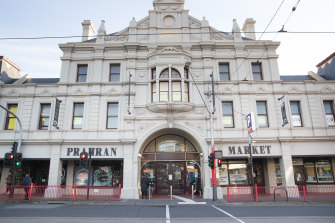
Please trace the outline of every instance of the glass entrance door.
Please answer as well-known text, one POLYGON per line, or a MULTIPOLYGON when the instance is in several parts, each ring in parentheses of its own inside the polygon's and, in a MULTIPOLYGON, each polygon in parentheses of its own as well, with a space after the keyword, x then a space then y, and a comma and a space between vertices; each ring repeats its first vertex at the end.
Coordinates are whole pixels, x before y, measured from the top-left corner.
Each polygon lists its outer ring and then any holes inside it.
POLYGON ((185 162, 157 162, 156 165, 156 190, 157 194, 162 195, 166 195, 170 193, 170 186, 172 186, 173 194, 184 194, 185 192, 185 162))
POLYGON ((165 195, 169 194, 169 188, 170 184, 169 179, 169 163, 164 162, 157 162, 156 165, 156 180, 155 184, 156 188, 156 193, 159 195, 165 195))

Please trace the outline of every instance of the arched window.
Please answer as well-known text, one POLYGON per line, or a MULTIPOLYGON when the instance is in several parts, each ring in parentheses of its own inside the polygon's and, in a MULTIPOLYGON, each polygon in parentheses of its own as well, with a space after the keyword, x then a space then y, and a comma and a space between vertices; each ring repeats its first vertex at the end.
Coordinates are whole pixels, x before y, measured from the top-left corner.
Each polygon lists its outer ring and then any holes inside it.
POLYGON ((176 69, 172 68, 167 68, 162 71, 159 76, 156 73, 156 67, 151 70, 152 74, 152 82, 151 86, 152 90, 152 102, 159 102, 157 101, 163 102, 174 101, 178 102, 184 101, 189 102, 189 90, 188 75, 185 71, 183 77, 176 69), (183 94, 184 91, 184 96, 183 94))

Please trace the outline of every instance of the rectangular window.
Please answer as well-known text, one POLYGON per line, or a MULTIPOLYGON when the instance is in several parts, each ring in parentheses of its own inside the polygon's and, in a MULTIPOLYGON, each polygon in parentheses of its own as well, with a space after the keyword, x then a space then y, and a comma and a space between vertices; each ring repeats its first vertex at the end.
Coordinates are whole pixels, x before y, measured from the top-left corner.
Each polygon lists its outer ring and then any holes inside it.
POLYGON ((292 101, 290 102, 291 114, 291 118, 292 126, 297 127, 302 127, 302 121, 301 117, 300 102, 298 101, 292 101))
POLYGON ((316 168, 317 178, 319 183, 330 183, 334 182, 331 165, 330 162, 326 161, 327 162, 316 162, 315 164, 316 168))
POLYGON ((324 104, 324 108, 325 112, 326 120, 328 126, 335 126, 334 109, 333 101, 325 101, 323 102, 324 104))
POLYGON ((276 180, 277 186, 282 185, 282 178, 280 166, 279 159, 277 158, 273 161, 275 161, 275 166, 276 176, 276 180))
POLYGON ((77 70, 77 82, 86 82, 87 76, 88 65, 78 65, 77 70))
POLYGON ((172 82, 172 100, 175 101, 181 101, 181 82, 172 82))
POLYGON ((228 173, 229 171, 229 177, 230 185, 247 185, 248 183, 248 178, 247 163, 245 162, 240 162, 236 161, 236 163, 229 163, 229 167, 228 173))
POLYGON ((227 63, 221 63, 219 64, 219 68, 220 80, 222 81, 226 81, 230 80, 230 75, 229 64, 227 63))
POLYGON ((155 80, 156 78, 156 68, 152 68, 151 70, 152 80, 155 80))
MULTIPOLYGON (((16 120, 15 116, 14 116, 11 114, 7 112, 5 128, 5 130, 13 130, 15 126, 15 122, 16 120)), ((17 104, 8 104, 7 108, 16 115, 17 114, 17 110, 18 106, 17 104)))
POLYGON ((227 128, 232 128, 234 127, 234 123, 233 108, 233 102, 229 102, 226 101, 222 102, 222 106, 223 120, 223 126, 227 128))
POLYGON ((169 99, 169 94, 168 96, 169 90, 169 82, 160 82, 160 101, 168 101, 169 99))
POLYGON ((157 102, 157 95, 156 86, 156 82, 153 82, 152 85, 152 102, 157 102))
POLYGON ((108 103, 107 114, 107 129, 117 129, 118 125, 118 103, 108 103))
POLYGON ((261 63, 252 63, 252 68, 253 80, 254 80, 258 81, 263 80, 262 70, 261 63))
POLYGON ((110 67, 110 77, 109 81, 112 82, 119 82, 120 80, 120 64, 111 64, 110 67))
POLYGON ((258 126, 261 127, 268 127, 269 125, 268 121, 267 108, 267 103, 264 101, 258 101, 256 102, 257 106, 257 118, 258 126))
POLYGON ((184 83, 184 91, 185 101, 188 102, 189 100, 189 84, 188 83, 184 83))
POLYGON ((39 125, 39 129, 42 130, 47 130, 49 126, 50 116, 50 110, 51 104, 41 104, 40 112, 39 125))
POLYGON ((227 185, 229 184, 228 175, 228 168, 227 163, 223 163, 221 167, 219 169, 219 185, 227 185))
POLYGON ((304 166, 307 177, 307 180, 305 180, 309 183, 317 183, 317 180, 315 171, 315 167, 313 162, 308 162, 304 163, 304 166))
POLYGON ((84 103, 74 103, 73 114, 72 129, 82 129, 83 119, 84 107, 84 103))

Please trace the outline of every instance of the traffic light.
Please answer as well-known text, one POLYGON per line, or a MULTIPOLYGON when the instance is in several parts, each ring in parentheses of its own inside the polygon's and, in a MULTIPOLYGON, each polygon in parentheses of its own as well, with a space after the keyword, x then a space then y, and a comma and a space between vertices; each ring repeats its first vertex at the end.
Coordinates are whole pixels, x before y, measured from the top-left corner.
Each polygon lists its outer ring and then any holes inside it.
POLYGON ((22 162, 22 153, 16 153, 15 156, 15 166, 19 166, 17 167, 21 166, 22 162))
POLYGON ((211 169, 214 169, 214 164, 215 158, 213 153, 211 153, 208 157, 208 164, 211 169))
POLYGON ((5 154, 4 163, 4 168, 9 168, 13 167, 14 163, 14 153, 7 153, 5 154))
POLYGON ((222 158, 218 158, 218 167, 221 167, 222 165, 222 158))
POLYGON ((80 155, 80 166, 87 166, 88 154, 87 152, 81 152, 80 155))

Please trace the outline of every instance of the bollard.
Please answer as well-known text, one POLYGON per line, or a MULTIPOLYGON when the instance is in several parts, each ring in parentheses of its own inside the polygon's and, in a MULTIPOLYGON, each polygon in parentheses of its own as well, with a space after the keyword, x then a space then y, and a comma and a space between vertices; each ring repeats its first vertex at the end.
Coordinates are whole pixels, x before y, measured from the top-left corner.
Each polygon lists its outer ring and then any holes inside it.
POLYGON ((192 196, 192 199, 194 199, 194 185, 192 185, 192 194, 191 192, 192 196))
POLYGON ((172 185, 170 185, 170 199, 172 199, 172 185))
POLYGON ((151 186, 149 184, 148 192, 149 196, 149 201, 151 198, 151 186))

